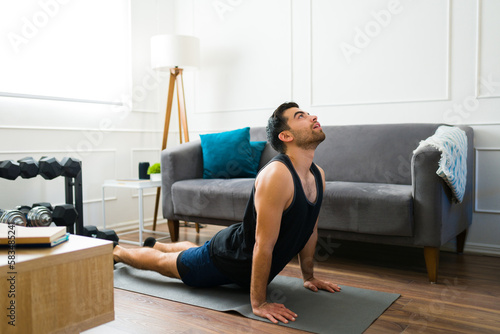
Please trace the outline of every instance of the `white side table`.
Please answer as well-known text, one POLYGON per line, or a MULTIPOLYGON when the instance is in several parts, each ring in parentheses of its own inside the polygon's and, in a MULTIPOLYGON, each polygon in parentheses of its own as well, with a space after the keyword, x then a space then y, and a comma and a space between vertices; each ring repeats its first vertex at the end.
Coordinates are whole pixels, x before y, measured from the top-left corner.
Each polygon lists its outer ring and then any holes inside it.
MULTIPOLYGON (((161 232, 150 230, 144 229, 143 197, 143 189, 150 188, 154 188, 161 187, 161 181, 155 181, 135 179, 125 179, 123 180, 106 180, 102 186, 102 197, 103 219, 103 224, 106 229, 105 201, 105 188, 107 187, 122 188, 137 189, 139 194, 139 231, 139 242, 132 241, 126 240, 120 240, 120 243, 126 243, 138 245, 142 246, 143 242, 142 233, 145 232, 153 233, 165 236, 157 239, 162 239, 169 238, 170 234, 165 232, 161 232)), ((124 235, 137 232, 137 230, 133 231, 127 232, 120 234, 124 235)))

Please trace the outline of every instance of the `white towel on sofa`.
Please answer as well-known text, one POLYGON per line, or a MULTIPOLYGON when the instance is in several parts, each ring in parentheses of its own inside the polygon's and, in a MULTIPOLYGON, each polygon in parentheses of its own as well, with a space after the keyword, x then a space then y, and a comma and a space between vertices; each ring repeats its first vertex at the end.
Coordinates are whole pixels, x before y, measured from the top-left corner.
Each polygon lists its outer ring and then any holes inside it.
POLYGON ((439 163, 439 167, 436 173, 443 178, 450 188, 455 199, 458 203, 462 202, 464 196, 467 178, 467 137, 464 131, 456 127, 448 126, 440 126, 436 131, 434 135, 420 142, 419 147, 429 145, 437 149, 442 153, 439 163))

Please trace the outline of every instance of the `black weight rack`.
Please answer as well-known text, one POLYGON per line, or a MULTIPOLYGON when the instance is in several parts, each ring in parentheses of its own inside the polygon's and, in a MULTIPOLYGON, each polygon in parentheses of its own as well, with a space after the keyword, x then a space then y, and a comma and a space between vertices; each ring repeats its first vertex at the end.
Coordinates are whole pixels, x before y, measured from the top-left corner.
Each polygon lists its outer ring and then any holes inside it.
POLYGON ((83 214, 83 198, 82 175, 82 163, 83 162, 79 161, 80 165, 80 170, 77 175, 73 177, 59 175, 65 178, 64 184, 65 194, 65 200, 66 204, 70 204, 74 206, 74 207, 77 212, 77 217, 76 221, 73 225, 67 226, 67 231, 72 234, 83 235, 83 221, 84 223, 83 214))
MULTIPOLYGON (((82 168, 76 177, 71 177, 65 176, 65 198, 66 204, 73 204, 78 214, 77 219, 74 225, 76 226, 76 235, 83 235, 83 225, 84 227, 83 218, 83 202, 82 179, 82 168)), ((68 226, 68 232, 74 234, 75 232, 73 226, 68 226)))

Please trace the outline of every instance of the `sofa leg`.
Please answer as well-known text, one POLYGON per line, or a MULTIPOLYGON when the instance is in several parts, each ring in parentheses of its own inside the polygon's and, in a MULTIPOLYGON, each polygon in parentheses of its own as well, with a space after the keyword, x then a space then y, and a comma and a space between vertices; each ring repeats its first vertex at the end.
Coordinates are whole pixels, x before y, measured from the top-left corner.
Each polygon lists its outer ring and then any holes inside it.
POLYGON ((168 223, 168 227, 170 235, 171 241, 173 242, 177 242, 179 237, 179 221, 177 220, 170 220, 169 218, 168 223))
POLYGON ((439 247, 424 247, 424 254, 427 270, 430 283, 434 284, 437 283, 438 274, 439 258, 440 253, 439 251, 439 247))
POLYGON ((456 238, 456 250, 458 254, 463 254, 467 233, 468 230, 466 228, 464 231, 459 234, 456 238))

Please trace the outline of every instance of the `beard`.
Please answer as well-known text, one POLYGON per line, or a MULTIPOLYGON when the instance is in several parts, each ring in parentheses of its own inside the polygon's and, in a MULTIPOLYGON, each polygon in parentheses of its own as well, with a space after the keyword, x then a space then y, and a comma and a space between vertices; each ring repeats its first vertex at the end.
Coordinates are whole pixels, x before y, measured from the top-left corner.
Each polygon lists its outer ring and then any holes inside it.
POLYGON ((325 140, 326 136, 322 130, 309 132, 310 131, 294 131, 290 130, 295 137, 296 145, 301 148, 307 150, 315 150, 319 144, 325 140))

